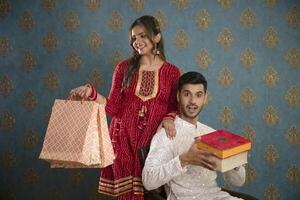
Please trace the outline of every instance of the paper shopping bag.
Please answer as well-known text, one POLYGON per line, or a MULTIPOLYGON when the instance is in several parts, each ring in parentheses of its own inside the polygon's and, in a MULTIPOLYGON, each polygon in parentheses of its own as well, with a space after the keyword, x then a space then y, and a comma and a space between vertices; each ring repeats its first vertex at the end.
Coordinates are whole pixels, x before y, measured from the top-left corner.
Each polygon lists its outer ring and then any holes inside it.
POLYGON ((108 130, 107 121, 105 111, 105 105, 90 101, 83 101, 61 100, 57 99, 54 103, 44 141, 42 149, 39 158, 50 162, 51 167, 80 168, 102 168, 112 164, 115 157, 108 130))

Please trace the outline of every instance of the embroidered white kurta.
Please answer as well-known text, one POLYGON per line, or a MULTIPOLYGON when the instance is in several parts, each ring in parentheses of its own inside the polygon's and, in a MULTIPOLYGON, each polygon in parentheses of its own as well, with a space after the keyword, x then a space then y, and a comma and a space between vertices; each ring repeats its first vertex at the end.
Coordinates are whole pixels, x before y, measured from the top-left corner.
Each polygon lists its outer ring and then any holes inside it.
MULTIPOLYGON (((146 189, 149 190, 155 189, 166 184, 168 190, 168 200, 174 200, 178 199, 183 200, 223 200, 240 199, 230 196, 228 193, 221 191, 221 188, 217 186, 216 177, 217 179, 217 172, 209 170, 200 166, 189 165, 182 168, 179 158, 180 155, 188 150, 193 142, 195 137, 212 132, 215 130, 199 122, 198 121, 196 126, 178 117, 175 118, 176 136, 173 140, 168 139, 164 129, 160 129, 153 138, 151 144, 149 153, 146 160, 142 175, 143 184, 146 189)), ((244 184, 245 180, 245 169, 242 165, 238 170, 233 169, 222 174, 227 183, 229 183, 235 186, 240 186, 244 184)))

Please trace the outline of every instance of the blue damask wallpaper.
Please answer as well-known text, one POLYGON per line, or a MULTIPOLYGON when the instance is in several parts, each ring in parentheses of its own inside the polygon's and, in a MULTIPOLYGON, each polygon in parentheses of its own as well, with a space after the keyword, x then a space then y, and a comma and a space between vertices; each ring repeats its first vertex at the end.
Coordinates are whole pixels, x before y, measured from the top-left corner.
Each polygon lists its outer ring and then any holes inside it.
POLYGON ((300 2, 295 0, 132 0, 0 0, 0 199, 47 199, 51 200, 72 199, 109 199, 97 196, 99 169, 50 169, 48 163, 38 159, 54 99, 59 98, 66 98, 69 90, 88 81, 92 82, 102 94, 108 95, 114 66, 122 59, 128 57, 131 51, 128 40, 128 28, 135 18, 148 14, 156 16, 161 24, 165 41, 168 60, 178 66, 184 71, 197 70, 208 78, 209 102, 199 120, 217 129, 224 128, 249 138, 254 144, 247 167, 247 180, 245 186, 235 189, 219 180, 224 187, 254 195, 260 199, 273 200, 300 200, 300 78, 300 2))

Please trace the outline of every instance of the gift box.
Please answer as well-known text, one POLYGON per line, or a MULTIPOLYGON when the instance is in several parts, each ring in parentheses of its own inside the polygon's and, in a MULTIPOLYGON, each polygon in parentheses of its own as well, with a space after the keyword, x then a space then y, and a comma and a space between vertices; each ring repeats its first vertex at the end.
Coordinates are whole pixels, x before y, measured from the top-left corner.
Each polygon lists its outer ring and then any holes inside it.
POLYGON ((243 137, 225 130, 218 130, 201 136, 196 140, 198 140, 197 147, 200 149, 204 149, 210 152, 211 152, 218 157, 223 159, 241 152, 247 151, 251 149, 251 141, 243 137))
POLYGON ((90 101, 82 101, 62 100, 56 99, 53 106, 42 149, 39 158, 45 160, 50 163, 51 167, 80 168, 102 168, 112 164, 115 157, 108 130, 107 121, 105 111, 105 105, 90 101))
POLYGON ((232 133, 226 130, 219 130, 197 137, 197 147, 200 149, 205 150, 214 154, 215 155, 214 159, 217 164, 217 170, 223 172, 227 171, 247 163, 248 152, 251 148, 251 141, 245 138, 234 133, 232 133))

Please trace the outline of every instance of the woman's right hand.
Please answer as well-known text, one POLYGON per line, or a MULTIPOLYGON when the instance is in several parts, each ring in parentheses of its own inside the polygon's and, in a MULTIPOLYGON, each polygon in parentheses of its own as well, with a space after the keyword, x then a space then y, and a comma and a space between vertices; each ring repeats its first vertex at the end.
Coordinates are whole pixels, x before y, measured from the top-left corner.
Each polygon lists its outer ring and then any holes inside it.
POLYGON ((69 94, 69 99, 73 99, 77 97, 78 96, 82 99, 89 99, 87 98, 91 95, 92 89, 92 88, 87 85, 83 85, 78 87, 77 87, 71 90, 69 94))

